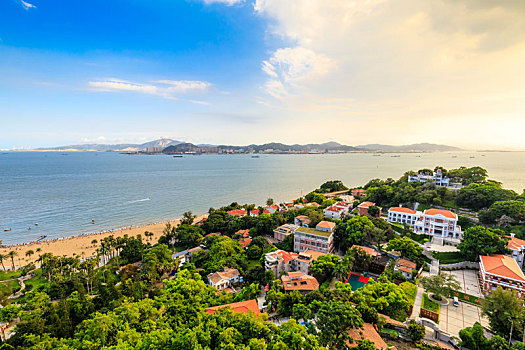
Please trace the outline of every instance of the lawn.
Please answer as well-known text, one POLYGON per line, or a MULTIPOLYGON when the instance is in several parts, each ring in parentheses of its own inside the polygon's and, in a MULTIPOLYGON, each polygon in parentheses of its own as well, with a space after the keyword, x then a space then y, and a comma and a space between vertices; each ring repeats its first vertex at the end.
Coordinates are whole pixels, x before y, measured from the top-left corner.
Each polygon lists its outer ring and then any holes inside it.
POLYGON ((0 281, 4 281, 9 279, 13 279, 18 277, 20 273, 18 271, 14 271, 9 270, 5 271, 0 271, 0 281))
POLYGON ((440 310, 440 304, 431 300, 426 292, 423 295, 423 299, 422 308, 423 308, 428 310, 439 314, 440 310))
POLYGON ((412 305, 414 304, 417 292, 417 286, 410 282, 404 282, 400 284, 399 287, 401 287, 407 296, 410 303, 412 305))
POLYGON ((257 260, 248 260, 247 269, 248 270, 253 267, 257 266, 261 266, 260 260, 256 259, 257 260))
POLYGON ((28 291, 34 290, 38 290, 38 286, 39 287, 45 284, 46 284, 46 279, 42 277, 42 269, 38 269, 33 272, 34 274, 35 272, 35 276, 25 282, 26 288, 25 290, 28 291))
POLYGON ((457 251, 459 252, 434 252, 433 251, 432 256, 438 260, 439 260, 440 264, 452 264, 460 262, 467 261, 461 254, 461 252, 457 251))

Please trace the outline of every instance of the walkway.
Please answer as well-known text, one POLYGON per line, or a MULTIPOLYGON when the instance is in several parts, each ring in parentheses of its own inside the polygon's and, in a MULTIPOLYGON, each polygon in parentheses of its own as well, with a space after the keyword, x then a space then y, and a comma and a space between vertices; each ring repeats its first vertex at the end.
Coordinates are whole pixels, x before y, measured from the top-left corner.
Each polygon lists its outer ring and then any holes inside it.
POLYGON ((424 289, 418 286, 415 301, 413 306, 412 313, 410 317, 410 319, 415 319, 419 317, 420 312, 422 304, 424 289))
POLYGON ((10 299, 14 299, 19 298, 26 287, 24 281, 32 278, 34 276, 28 275, 23 276, 18 278, 21 288, 17 292, 13 294, 8 297, 10 299))

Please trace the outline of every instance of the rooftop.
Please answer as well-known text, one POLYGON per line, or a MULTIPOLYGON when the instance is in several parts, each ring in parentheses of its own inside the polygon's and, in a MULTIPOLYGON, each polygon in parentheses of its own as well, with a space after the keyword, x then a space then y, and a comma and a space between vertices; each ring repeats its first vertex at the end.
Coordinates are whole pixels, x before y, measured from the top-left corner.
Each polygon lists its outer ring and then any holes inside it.
POLYGON ((321 236, 326 237, 332 236, 330 235, 334 234, 332 232, 320 231, 312 228, 300 227, 295 231, 297 232, 301 232, 313 235, 321 236))
POLYGON ((381 337, 377 332, 373 324, 367 323, 363 323, 363 329, 351 329, 348 331, 350 336, 354 339, 354 343, 347 343, 348 347, 351 348, 357 347, 356 340, 360 340, 364 339, 372 341, 374 344, 376 349, 388 349, 388 345, 381 337))
POLYGON ((416 211, 409 208, 401 207, 391 207, 389 210, 389 211, 396 212, 412 214, 416 214, 416 211))
POLYGON ((222 280, 222 279, 226 279, 228 280, 240 274, 238 270, 226 267, 225 267, 223 271, 216 272, 208 274, 208 279, 214 284, 216 284, 222 280))
POLYGON ((518 250, 524 247, 525 247, 525 241, 514 237, 511 237, 508 242, 507 244, 507 248, 514 250, 518 250))
POLYGON ((301 291, 308 291, 317 290, 319 287, 319 283, 315 277, 308 275, 306 275, 299 271, 294 272, 290 272, 288 276, 284 275, 281 278, 285 291, 292 291, 296 290, 301 291))
POLYGON ((228 308, 232 309, 235 313, 243 313, 247 314, 251 311, 256 315, 261 315, 256 299, 234 303, 217 306, 211 307, 206 309, 207 314, 212 314, 221 309, 228 308))
POLYGON ((363 250, 365 253, 374 257, 375 256, 382 255, 374 249, 369 247, 366 247, 358 245, 353 245, 352 248, 357 248, 363 250))
POLYGON ((358 207, 365 208, 367 208, 371 206, 375 205, 375 203, 367 201, 364 202, 358 205, 358 207))
POLYGON ((404 259, 399 259, 396 263, 396 265, 400 266, 404 266, 412 269, 416 269, 417 265, 417 264, 411 261, 404 259))
POLYGON ((481 256, 480 259, 482 265, 484 269, 487 273, 511 279, 525 282, 525 276, 515 260, 511 257, 502 255, 495 255, 491 256, 481 256))
POLYGON ((323 228, 332 229, 336 227, 336 224, 334 222, 326 221, 322 221, 317 224, 316 228, 319 227, 323 228))
POLYGON ((457 215, 454 213, 448 210, 438 209, 428 209, 424 211, 425 216, 426 215, 433 216, 437 215, 441 215, 445 217, 453 219, 457 219, 457 215))

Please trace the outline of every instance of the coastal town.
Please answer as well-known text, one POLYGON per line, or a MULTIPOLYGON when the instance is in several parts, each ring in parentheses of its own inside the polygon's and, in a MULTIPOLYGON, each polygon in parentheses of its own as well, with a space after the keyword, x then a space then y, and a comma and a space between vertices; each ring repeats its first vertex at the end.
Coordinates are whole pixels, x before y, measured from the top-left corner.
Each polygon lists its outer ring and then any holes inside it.
MULTIPOLYGON (((270 198, 262 205, 233 203, 198 217, 187 211, 181 220, 154 226, 105 233, 99 236, 69 238, 73 242, 80 239, 77 250, 60 251, 59 242, 40 242, 29 246, 7 247, 0 255, 2 266, 2 339, 9 344, 39 344, 46 339, 52 347, 92 343, 98 349, 127 337, 126 331, 114 331, 111 339, 85 331, 90 327, 97 330, 103 317, 119 319, 131 308, 156 307, 152 314, 142 314, 140 322, 152 322, 154 318, 178 317, 185 332, 192 326, 188 315, 174 314, 158 307, 188 308, 213 324, 225 316, 235 321, 228 328, 240 337, 246 326, 272 348, 300 349, 347 348, 370 349, 523 349, 525 280, 523 269, 525 257, 525 197, 489 179, 486 170, 479 167, 451 169, 437 168, 406 172, 400 179, 372 180, 360 187, 348 188, 339 180, 328 181, 306 195, 286 202, 276 203, 270 198), (61 334, 62 330, 50 328, 52 315, 60 315, 71 322, 70 334, 61 334), (298 347, 278 347, 274 340, 288 336, 286 332, 298 337, 298 347), (43 322, 44 328, 36 329, 36 322, 43 322)), ((228 348, 233 340, 222 339, 219 348, 228 348)), ((209 335, 221 331, 219 327, 206 330, 209 335)), ((177 344, 189 344, 186 338, 178 337, 177 344)), ((129 330, 139 327, 123 320, 129 330)))

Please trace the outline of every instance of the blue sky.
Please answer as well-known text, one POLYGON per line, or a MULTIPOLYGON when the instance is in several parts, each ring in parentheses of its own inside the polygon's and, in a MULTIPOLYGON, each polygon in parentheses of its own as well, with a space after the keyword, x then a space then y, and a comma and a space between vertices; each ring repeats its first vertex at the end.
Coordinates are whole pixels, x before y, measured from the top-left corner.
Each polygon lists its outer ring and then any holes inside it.
POLYGON ((525 70, 522 63, 525 57, 525 30, 522 19, 525 11, 522 1, 511 1, 498 7, 487 1, 444 1, 438 6, 431 7, 415 0, 403 0, 396 5, 388 0, 360 1, 333 0, 328 3, 320 0, 107 0, 103 1, 2 0, 0 6, 0 148, 36 147, 91 142, 109 143, 146 141, 163 136, 198 143, 242 144, 267 142, 304 143, 335 140, 346 144, 436 142, 475 148, 480 147, 525 148, 520 130, 525 127, 525 70))

